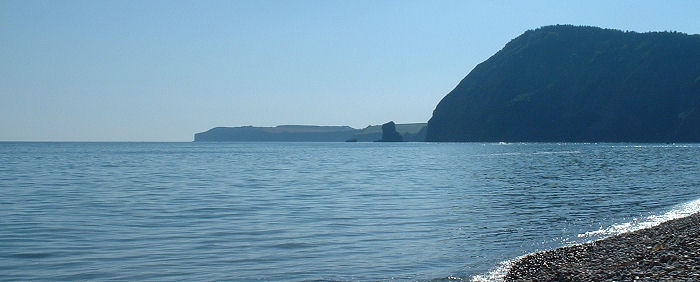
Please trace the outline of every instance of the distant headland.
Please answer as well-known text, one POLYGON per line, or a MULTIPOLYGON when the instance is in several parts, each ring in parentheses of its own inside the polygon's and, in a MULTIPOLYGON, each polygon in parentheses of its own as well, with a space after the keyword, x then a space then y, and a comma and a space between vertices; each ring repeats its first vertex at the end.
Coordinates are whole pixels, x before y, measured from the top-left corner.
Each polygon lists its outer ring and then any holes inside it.
MULTIPOLYGON (((382 125, 372 125, 362 129, 357 129, 347 126, 325 126, 303 125, 282 125, 274 127, 255 127, 251 126, 235 127, 217 127, 194 135, 194 142, 255 142, 259 141, 278 142, 370 142, 383 140, 382 129, 382 125)), ((395 127, 397 133, 402 137, 403 141, 416 142, 425 140, 426 123, 412 123, 410 124, 396 124, 395 127)))
MULTIPOLYGON (((675 32, 660 32, 638 33, 584 26, 556 25, 530 30, 507 43, 504 48, 474 68, 457 86, 440 101, 428 123, 396 124, 395 129, 399 137, 382 138, 382 126, 376 125, 362 129, 340 126, 218 127, 195 135, 195 141, 385 141, 480 142, 700 142, 700 35, 691 35, 675 32)), ((391 125, 386 124, 385 132, 391 132, 391 125)))

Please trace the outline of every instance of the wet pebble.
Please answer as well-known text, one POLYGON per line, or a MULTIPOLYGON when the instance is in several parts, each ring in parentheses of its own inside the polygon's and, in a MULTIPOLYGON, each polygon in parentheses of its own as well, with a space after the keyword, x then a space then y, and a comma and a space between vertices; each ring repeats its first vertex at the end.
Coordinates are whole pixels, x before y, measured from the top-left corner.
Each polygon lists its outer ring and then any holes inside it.
POLYGON ((552 250, 527 256, 515 263, 505 277, 505 281, 657 281, 661 280, 678 281, 700 281, 700 226, 700 213, 687 217, 666 222, 655 227, 619 235, 595 242, 552 250))

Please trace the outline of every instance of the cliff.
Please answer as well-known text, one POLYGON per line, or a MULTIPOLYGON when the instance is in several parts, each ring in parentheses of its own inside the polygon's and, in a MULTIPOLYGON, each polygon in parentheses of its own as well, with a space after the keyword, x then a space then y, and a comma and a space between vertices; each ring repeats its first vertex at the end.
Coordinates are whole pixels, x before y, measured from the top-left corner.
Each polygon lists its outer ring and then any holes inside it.
POLYGON ((504 48, 472 70, 436 107, 428 124, 426 141, 476 141, 623 142, 700 142, 700 35, 690 35, 674 32, 637 33, 591 27, 567 26, 557 25, 528 31, 508 43, 504 48))
POLYGON ((396 124, 392 121, 389 122, 382 125, 382 138, 378 141, 381 142, 403 142, 404 140, 401 134, 397 132, 396 128, 396 124))
MULTIPOLYGON (((401 135, 404 141, 409 142, 421 142, 425 140, 426 130, 426 123, 410 123, 408 124, 395 124, 395 128, 397 132, 401 135)), ((382 139, 382 125, 372 125, 363 129, 359 132, 351 137, 350 139, 361 142, 370 142, 377 141, 382 139)))
MULTIPOLYGON (((324 126, 302 125, 281 125, 274 127, 255 127, 251 126, 235 127, 216 127, 201 133, 194 134, 194 142, 255 142, 259 141, 266 142, 340 142, 347 141, 372 142, 382 139, 382 129, 380 125, 375 125, 369 126, 363 129, 357 129, 347 126, 324 126)), ((396 124, 395 129, 402 137, 404 141, 412 141, 417 142, 425 140, 426 128, 426 123, 415 123, 411 124, 396 124)))
POLYGON ((199 142, 217 142, 254 141, 279 141, 302 142, 343 142, 361 130, 346 126, 316 126, 294 125, 284 125, 273 127, 254 127, 250 126, 238 127, 217 127, 201 133, 194 134, 194 141, 199 142))

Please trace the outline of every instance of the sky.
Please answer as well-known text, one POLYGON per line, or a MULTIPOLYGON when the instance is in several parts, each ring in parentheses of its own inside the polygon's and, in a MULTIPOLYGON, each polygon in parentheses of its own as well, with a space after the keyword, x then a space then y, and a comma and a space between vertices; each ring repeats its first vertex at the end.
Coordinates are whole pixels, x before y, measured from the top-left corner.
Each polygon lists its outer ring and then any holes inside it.
POLYGON ((586 25, 634 31, 676 31, 692 34, 700 34, 700 1, 484 1, 336 0, 177 1, 138 0, 72 1, 0 0, 0 141, 192 141, 194 133, 220 126, 271 126, 287 124, 325 125, 346 125, 358 128, 394 121, 398 123, 427 122, 438 102, 478 64, 497 52, 508 42, 527 30, 554 24, 586 25))

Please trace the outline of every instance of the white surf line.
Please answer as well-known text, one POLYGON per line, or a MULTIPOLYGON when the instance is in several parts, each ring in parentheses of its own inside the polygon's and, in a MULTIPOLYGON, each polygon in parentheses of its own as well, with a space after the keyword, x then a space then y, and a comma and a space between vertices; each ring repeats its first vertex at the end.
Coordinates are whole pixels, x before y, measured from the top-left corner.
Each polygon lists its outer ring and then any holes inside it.
MULTIPOLYGON (((595 240, 562 246, 567 247, 588 243, 624 233, 632 232, 643 229, 653 227, 665 222, 672 220, 689 216, 696 213, 700 212, 700 198, 693 201, 675 206, 665 213, 661 215, 652 215, 647 217, 643 220, 633 219, 633 221, 614 225, 594 231, 585 232, 576 236, 579 238, 603 236, 595 240)), ((531 254, 527 254, 513 259, 501 262, 497 267, 485 274, 473 276, 471 281, 476 282, 499 281, 503 281, 508 272, 515 262, 531 254)))
POLYGON ((511 268, 514 263, 528 255, 524 255, 519 257, 509 260, 501 262, 498 266, 487 273, 482 275, 476 275, 472 277, 471 281, 476 282, 484 282, 499 281, 503 281, 506 275, 511 268))
POLYGON ((642 220, 635 218, 630 222, 613 225, 609 227, 576 235, 578 238, 582 238, 604 236, 604 238, 624 233, 633 232, 639 230, 656 226, 664 222, 689 216, 696 213, 700 212, 700 199, 696 199, 696 200, 676 206, 667 212, 661 215, 652 215, 647 217, 642 220))

